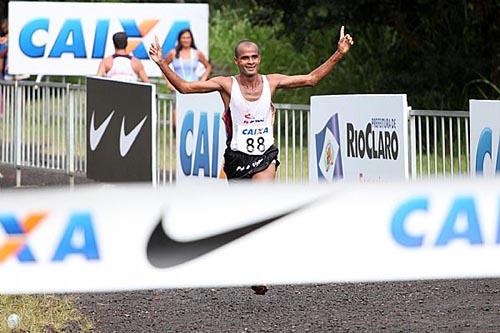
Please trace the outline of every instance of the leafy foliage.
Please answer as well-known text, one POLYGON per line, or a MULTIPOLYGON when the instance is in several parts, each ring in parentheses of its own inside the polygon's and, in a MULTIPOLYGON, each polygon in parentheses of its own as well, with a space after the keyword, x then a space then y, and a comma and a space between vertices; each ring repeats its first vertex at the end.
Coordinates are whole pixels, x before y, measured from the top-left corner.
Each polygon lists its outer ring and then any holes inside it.
MULTIPOLYGON (((363 72, 366 83, 358 79, 355 88, 356 92, 407 92, 412 105, 422 108, 444 108, 449 109, 466 108, 468 98, 499 98, 496 88, 500 78, 500 2, 488 0, 435 1, 431 0, 406 1, 382 0, 347 1, 343 0, 332 2, 317 0, 258 0, 257 4, 268 9, 272 8, 286 28, 281 33, 291 39, 296 50, 321 45, 320 35, 327 36, 344 22, 357 44, 349 56, 355 58, 356 65, 350 68, 353 76, 363 72), (484 79, 491 83, 485 86, 484 79)), ((325 48, 319 47, 316 52, 325 58, 325 48)))
MULTIPOLYGON (((230 9, 223 7, 222 9, 211 11, 210 38, 210 57, 219 75, 232 75, 237 73, 237 69, 233 62, 235 44, 242 39, 250 39, 256 41, 259 45, 262 54, 261 73, 267 73, 300 74, 307 73, 319 65, 320 61, 314 47, 309 48, 299 52, 295 49, 291 41, 287 36, 279 33, 284 29, 279 21, 272 25, 256 25, 251 22, 250 18, 259 13, 258 9, 243 10, 239 9, 230 9)), ((297 103, 308 103, 310 95, 332 93, 332 89, 338 92, 351 92, 355 91, 354 86, 358 85, 357 79, 352 79, 343 65, 352 66, 356 63, 353 58, 347 58, 342 66, 338 66, 333 76, 328 76, 321 84, 314 88, 295 89, 286 91, 279 91, 275 99, 276 102, 297 103), (344 80, 338 78, 349 80, 349 84, 341 85, 337 83, 344 80)), ((338 37, 336 31, 327 37, 333 41, 328 48, 329 53, 321 61, 323 61, 335 51, 338 37)), ((324 36, 319 36, 321 40, 325 40, 324 36)))

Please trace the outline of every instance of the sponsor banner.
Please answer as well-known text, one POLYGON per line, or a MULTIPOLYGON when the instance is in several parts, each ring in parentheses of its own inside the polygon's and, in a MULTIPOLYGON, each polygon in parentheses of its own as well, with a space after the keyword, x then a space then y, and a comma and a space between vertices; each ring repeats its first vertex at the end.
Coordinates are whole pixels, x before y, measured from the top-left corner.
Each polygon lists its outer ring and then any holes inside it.
POLYGON ((471 151, 470 158, 471 172, 473 176, 492 176, 500 174, 500 101, 486 100, 470 100, 470 140, 471 151))
POLYGON ((342 180, 365 182, 376 182, 399 179, 408 179, 409 174, 408 165, 408 108, 406 95, 332 95, 328 96, 311 96, 311 113, 308 144, 309 160, 309 177, 311 181, 323 181, 330 182, 342 180))
POLYGON ((197 47, 208 56, 208 4, 138 3, 93 3, 71 2, 38 2, 10 1, 9 6, 9 16, 16 19, 9 20, 9 74, 77 75, 94 75, 97 71, 100 60, 104 57, 115 53, 111 35, 120 31, 125 31, 129 37, 127 50, 133 55, 143 61, 148 76, 161 76, 160 70, 149 58, 147 52, 156 35, 159 39, 165 56, 175 45, 179 31, 189 27, 193 32, 197 47))
POLYGON ((154 85, 142 83, 130 83, 95 77, 87 77, 87 110, 86 114, 87 132, 87 177, 98 181, 111 182, 120 182, 155 181, 156 153, 156 107, 155 98, 156 94, 154 85))
POLYGON ((224 106, 221 98, 218 92, 213 93, 195 94, 183 94, 177 93, 176 104, 176 139, 177 143, 176 148, 177 153, 176 174, 176 181, 181 182, 194 177, 198 179, 201 177, 207 179, 225 178, 223 171, 223 157, 226 146, 226 134, 225 127, 222 117, 224 110, 224 106))
POLYGON ((0 205, 0 293, 92 292, 141 289, 225 286, 241 286, 257 284, 288 284, 433 279, 500 277, 500 266, 495 264, 500 254, 500 179, 490 180, 470 180, 403 183, 319 185, 309 186, 243 184, 230 186, 223 184, 207 186, 199 185, 154 189, 147 186, 87 187, 74 190, 38 190, 3 193, 0 205), (252 205, 242 198, 252 195, 252 205))

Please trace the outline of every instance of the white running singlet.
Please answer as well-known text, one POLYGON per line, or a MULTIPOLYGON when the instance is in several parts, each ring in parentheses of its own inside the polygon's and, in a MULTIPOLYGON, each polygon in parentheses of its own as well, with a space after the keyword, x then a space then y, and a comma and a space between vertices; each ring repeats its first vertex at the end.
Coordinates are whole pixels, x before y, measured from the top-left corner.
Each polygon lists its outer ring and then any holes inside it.
POLYGON ((106 73, 106 77, 113 78, 111 79, 129 82, 134 82, 138 81, 138 77, 132 67, 132 60, 130 56, 118 55, 114 54, 113 57, 113 64, 110 70, 106 73))
POLYGON ((238 82, 235 77, 232 77, 232 81, 231 96, 229 106, 231 116, 232 130, 232 137, 230 145, 231 150, 238 151, 251 155, 263 155, 271 146, 274 142, 273 129, 273 117, 271 105, 271 90, 267 79, 265 75, 261 75, 263 82, 263 86, 262 93, 259 99, 255 101, 248 101, 242 94, 238 82))

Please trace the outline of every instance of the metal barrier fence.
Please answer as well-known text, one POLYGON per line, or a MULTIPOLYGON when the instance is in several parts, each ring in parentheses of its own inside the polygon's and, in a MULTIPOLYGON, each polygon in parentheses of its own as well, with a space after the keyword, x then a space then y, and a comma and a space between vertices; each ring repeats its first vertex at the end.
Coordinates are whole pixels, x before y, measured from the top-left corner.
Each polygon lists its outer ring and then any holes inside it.
MULTIPOLYGON (((276 104, 276 113, 274 133, 276 133, 276 144, 280 151, 279 159, 281 163, 277 176, 278 180, 282 182, 297 182, 306 181, 308 177, 307 160, 307 133, 309 118, 309 105, 276 104)), ((175 95, 165 94, 159 94, 157 100, 157 176, 157 184, 165 184, 172 183, 175 177, 176 157, 174 131, 173 127, 175 110, 175 95)))
POLYGON ((175 95, 159 94, 157 100, 157 160, 157 184, 168 184, 173 183, 175 176, 176 157, 174 124, 174 115, 175 110, 174 106, 175 100, 175 95))
MULTIPOLYGON (((15 165, 17 168, 30 167, 56 170, 68 173, 72 177, 76 173, 86 173, 86 86, 73 84, 23 81, 0 81, 0 163, 15 165)), ((465 175, 469 174, 469 120, 467 111, 447 111, 411 110, 409 122, 410 140, 410 173, 413 178, 465 175)), ((308 180, 308 157, 307 144, 310 115, 308 105, 276 104, 275 129, 276 139, 275 143, 280 151, 279 159, 281 164, 276 177, 281 182, 303 182, 308 180)), ((175 95, 159 94, 157 100, 157 184, 168 184, 175 181, 176 156, 174 127, 175 109, 175 95)))
MULTIPOLYGON (((86 86, 61 83, 21 81, 0 81, 0 163, 15 165, 18 169, 30 167, 54 170, 68 173, 71 177, 76 173, 85 174, 86 167, 86 86)), ((278 172, 278 179, 283 182, 307 180, 307 131, 309 119, 309 105, 276 104, 277 111, 275 123, 276 143, 280 150, 281 167, 278 172)), ((172 183, 175 179, 176 156, 174 126, 175 95, 159 94, 157 100, 157 183, 162 184, 172 183)))
POLYGON ((469 111, 464 111, 410 110, 410 162, 411 168, 410 173, 413 179, 426 177, 427 178, 442 176, 452 176, 450 177, 469 175, 470 170, 469 165, 469 111))
POLYGON ((280 152, 279 159, 281 163, 277 176, 279 180, 286 183, 291 182, 303 182, 308 180, 308 155, 307 144, 310 116, 310 105, 276 104, 276 108, 277 112, 275 121, 277 137, 277 146, 280 152))
POLYGON ((70 176, 77 172, 85 172, 86 133, 85 118, 85 97, 86 91, 84 86, 66 84, 62 83, 37 83, 29 81, 0 81, 0 162, 14 165, 18 167, 29 167, 49 169, 67 172, 70 176))

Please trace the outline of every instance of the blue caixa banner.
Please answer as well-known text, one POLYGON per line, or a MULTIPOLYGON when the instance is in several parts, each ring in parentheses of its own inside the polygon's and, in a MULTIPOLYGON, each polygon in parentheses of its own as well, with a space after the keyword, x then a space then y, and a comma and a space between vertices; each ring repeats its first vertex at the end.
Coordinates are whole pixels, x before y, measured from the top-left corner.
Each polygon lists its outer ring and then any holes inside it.
POLYGON ((100 60, 104 57, 114 53, 112 34, 123 30, 129 37, 127 50, 132 55, 143 61, 148 76, 161 76, 161 72, 148 56, 147 49, 157 35, 165 54, 174 47, 180 30, 191 28, 198 48, 208 56, 208 4, 133 3, 33 2, 11 1, 9 5, 9 15, 15 19, 9 20, 9 73, 14 74, 24 73, 50 75, 92 75, 96 73, 100 60))
POLYGON ((223 171, 223 157, 226 146, 226 134, 222 115, 224 111, 224 107, 219 92, 214 92, 207 94, 190 94, 184 95, 178 93, 176 101, 177 109, 176 143, 177 155, 176 178, 178 182, 184 179, 193 177, 214 178, 224 178, 223 171))
POLYGON ((471 151, 470 158, 471 174, 478 176, 496 176, 500 175, 500 101, 486 100, 470 100, 470 145, 471 151))

